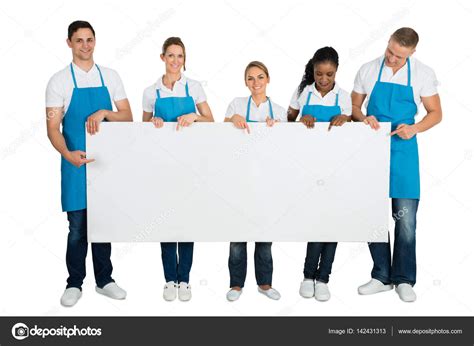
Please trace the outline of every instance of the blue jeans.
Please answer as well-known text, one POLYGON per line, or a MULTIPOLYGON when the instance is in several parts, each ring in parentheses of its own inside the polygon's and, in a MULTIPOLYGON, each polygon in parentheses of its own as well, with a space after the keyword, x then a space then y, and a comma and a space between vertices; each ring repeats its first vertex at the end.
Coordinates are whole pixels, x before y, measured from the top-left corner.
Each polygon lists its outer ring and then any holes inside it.
MULTIPOLYGON (((66 288, 75 287, 81 289, 86 273, 86 258, 88 249, 87 234, 87 208, 82 210, 66 212, 69 223, 69 230, 66 257, 66 262, 69 275, 66 288)), ((101 288, 107 284, 114 281, 111 276, 113 268, 110 258, 111 256, 111 243, 91 243, 95 280, 98 287, 101 288)))
POLYGON ((316 280, 321 282, 328 283, 331 272, 332 266, 334 259, 337 246, 337 243, 333 242, 329 243, 315 242, 309 242, 307 245, 307 250, 304 267, 304 278, 309 279, 316 280))
POLYGON ((182 282, 189 283, 189 274, 191 269, 193 258, 193 247, 194 243, 190 242, 161 242, 162 260, 164 270, 164 274, 166 282, 172 281, 177 283, 182 282))
POLYGON ((393 257, 391 261, 390 238, 388 243, 370 243, 369 247, 374 264, 371 276, 376 279, 386 284, 392 283, 396 285, 403 283, 407 283, 414 286, 416 282, 416 217, 419 201, 418 199, 398 199, 394 198, 392 201, 392 213, 395 223, 395 239, 393 257))
MULTIPOLYGON (((247 242, 230 242, 230 253, 228 263, 230 275, 230 287, 244 287, 247 270, 247 242)), ((256 281, 258 285, 271 285, 272 283, 273 263, 271 251, 272 242, 256 242, 254 256, 256 281)))

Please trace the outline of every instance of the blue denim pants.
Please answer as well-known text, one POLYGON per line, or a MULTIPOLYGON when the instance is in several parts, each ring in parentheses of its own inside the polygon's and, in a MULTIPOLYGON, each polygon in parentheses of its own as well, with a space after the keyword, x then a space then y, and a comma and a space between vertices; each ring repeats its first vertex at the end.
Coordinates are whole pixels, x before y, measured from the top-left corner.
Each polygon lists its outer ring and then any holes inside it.
MULTIPOLYGON (((66 288, 76 287, 80 289, 86 276, 86 258, 88 249, 87 234, 87 208, 82 210, 66 212, 69 223, 69 231, 67 243, 66 262, 69 275, 66 288)), ((107 284, 114 281, 111 276, 113 268, 111 261, 111 243, 91 243, 93 263, 96 284, 100 289, 107 284)))
MULTIPOLYGON (((247 271, 247 242, 232 242, 230 245, 230 252, 228 264, 230 275, 230 287, 244 287, 247 271)), ((256 281, 258 285, 271 285, 272 283, 273 263, 271 251, 272 242, 256 242, 254 256, 256 281)))
POLYGON ((374 264, 371 274, 372 278, 376 279, 386 284, 392 283, 396 285, 403 283, 407 283, 414 286, 416 282, 416 217, 419 201, 418 199, 398 199, 394 198, 392 201, 392 213, 395 223, 395 238, 393 256, 393 260, 391 257, 390 238, 388 243, 370 243, 369 247, 374 264))
POLYGON ((162 260, 164 270, 164 274, 166 282, 172 281, 177 283, 184 282, 189 283, 189 276, 193 259, 193 247, 194 243, 190 242, 161 242, 162 260))
POLYGON ((325 242, 309 242, 307 245, 307 249, 305 261, 304 266, 304 278, 309 279, 316 280, 321 282, 328 283, 331 272, 332 266, 334 259, 337 246, 337 243, 333 242, 329 243, 325 242))

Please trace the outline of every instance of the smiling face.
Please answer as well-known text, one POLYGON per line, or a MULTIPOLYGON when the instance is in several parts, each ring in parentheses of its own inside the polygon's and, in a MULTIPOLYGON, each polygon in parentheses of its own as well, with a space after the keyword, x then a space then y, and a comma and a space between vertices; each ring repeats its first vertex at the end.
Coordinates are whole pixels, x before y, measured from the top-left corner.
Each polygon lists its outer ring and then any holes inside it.
POLYGON ((248 69, 245 78, 246 85, 250 91, 253 96, 266 95, 266 87, 269 82, 269 78, 265 72, 261 68, 257 67, 252 67, 248 69))
POLYGON ((180 73, 181 69, 185 62, 185 57, 182 46, 177 45, 171 45, 166 49, 165 53, 160 55, 161 59, 165 64, 167 74, 168 73, 176 74, 180 73))
POLYGON ((402 67, 406 62, 407 58, 411 56, 415 51, 416 47, 408 47, 400 45, 399 43, 392 39, 388 43, 385 53, 385 65, 392 68, 398 69, 402 67))
POLYGON ((92 59, 96 41, 93 33, 91 29, 86 28, 82 28, 74 32, 71 39, 67 39, 67 45, 71 48, 74 60, 88 61, 92 59))
POLYGON ((335 79, 337 70, 337 66, 333 63, 328 61, 323 61, 325 62, 317 63, 314 67, 314 78, 317 90, 322 93, 325 94, 333 89, 335 83, 335 79))

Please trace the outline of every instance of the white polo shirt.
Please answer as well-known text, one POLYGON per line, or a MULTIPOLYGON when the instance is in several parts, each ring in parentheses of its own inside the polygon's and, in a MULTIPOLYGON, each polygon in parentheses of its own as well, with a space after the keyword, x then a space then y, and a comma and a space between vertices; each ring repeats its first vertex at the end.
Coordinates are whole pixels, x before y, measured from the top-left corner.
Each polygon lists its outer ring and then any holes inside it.
MULTIPOLYGON (((433 70, 415 58, 410 57, 411 75, 411 85, 413 89, 415 103, 419 106, 422 97, 429 97, 437 94, 437 79, 433 70)), ((355 78, 353 90, 357 93, 367 95, 365 103, 366 108, 370 99, 370 95, 377 80, 380 69, 384 56, 381 56, 363 65, 358 72, 355 78)), ((406 64, 394 74, 392 68, 384 65, 381 77, 381 81, 404 85, 407 85, 408 75, 408 65, 406 64)))
POLYGON ((153 84, 145 89, 143 93, 143 102, 142 100, 143 111, 153 113, 157 96, 157 90, 160 89, 160 98, 175 97, 186 97, 186 92, 185 87, 187 82, 189 94, 193 99, 195 105, 206 101, 207 99, 203 88, 200 82, 185 77, 182 73, 181 78, 177 81, 175 83, 172 90, 168 88, 164 85, 161 77, 153 84))
MULTIPOLYGON (((65 68, 59 71, 52 76, 49 81, 46 90, 46 107, 64 107, 64 115, 67 111, 71 100, 74 87, 74 83, 70 69, 69 63, 65 68)), ((104 79, 104 83, 108 90, 110 95, 112 106, 115 101, 119 101, 127 98, 123 84, 121 79, 116 71, 99 65, 100 70, 104 79)), ((102 86, 99 71, 95 65, 87 72, 81 69, 76 64, 72 63, 78 88, 93 87, 98 87, 102 86)))
MULTIPOLYGON (((251 97, 250 112, 249 119, 253 121, 264 122, 270 115, 269 101, 262 102, 258 107, 251 97)), ((234 115, 237 114, 245 118, 247 114, 247 108, 249 97, 237 97, 230 103, 227 109, 225 116, 226 118, 230 118, 234 115)), ((274 119, 282 122, 287 121, 287 117, 285 109, 270 99, 272 107, 273 115, 274 119)))
MULTIPOLYGON (((341 114, 348 115, 350 116, 352 113, 352 103, 350 95, 348 92, 339 87, 336 82, 334 88, 330 91, 323 97, 320 93, 316 88, 314 83, 305 87, 298 97, 298 87, 294 92, 291 99, 290 103, 290 107, 296 110, 302 109, 306 104, 309 92, 313 92, 310 98, 309 105, 313 105, 334 106, 336 99, 336 95, 339 94, 338 103, 341 109, 341 114)), ((298 118, 301 118, 302 115, 300 111, 298 118)))

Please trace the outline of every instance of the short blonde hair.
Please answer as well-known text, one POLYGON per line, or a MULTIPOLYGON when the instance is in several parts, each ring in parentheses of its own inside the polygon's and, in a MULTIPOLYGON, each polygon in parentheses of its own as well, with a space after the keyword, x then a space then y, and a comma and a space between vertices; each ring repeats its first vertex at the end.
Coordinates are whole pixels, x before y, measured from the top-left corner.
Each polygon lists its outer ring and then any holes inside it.
POLYGON ((414 29, 408 27, 404 27, 397 30, 391 35, 391 39, 395 40, 397 43, 404 47, 416 47, 419 41, 419 37, 417 33, 414 29))

